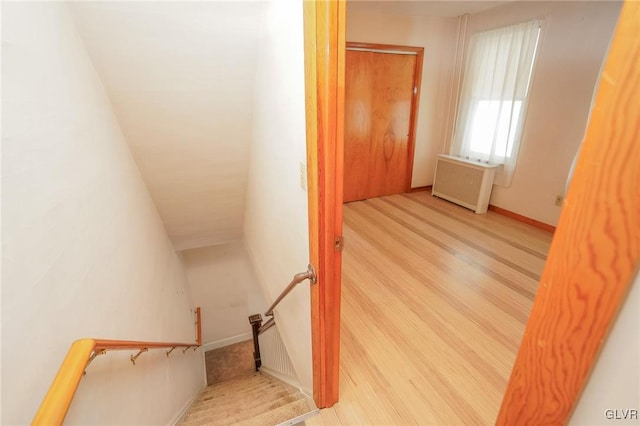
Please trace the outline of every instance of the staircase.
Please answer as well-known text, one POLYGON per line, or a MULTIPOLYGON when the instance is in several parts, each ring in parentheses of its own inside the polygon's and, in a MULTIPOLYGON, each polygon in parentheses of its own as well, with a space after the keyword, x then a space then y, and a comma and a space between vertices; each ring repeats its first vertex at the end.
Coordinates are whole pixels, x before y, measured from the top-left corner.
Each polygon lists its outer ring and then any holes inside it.
POLYGON ((209 386, 205 388, 178 424, 186 426, 205 425, 273 425, 284 424, 291 425, 301 423, 303 419, 318 412, 307 403, 304 395, 297 389, 267 374, 254 371, 252 350, 253 346, 251 340, 206 352, 207 373, 209 386))
POLYGON ((311 411, 303 395, 296 389, 278 380, 260 372, 252 372, 250 374, 212 385, 206 388, 192 406, 189 412, 179 424, 185 426, 208 425, 275 425, 286 422, 311 411))

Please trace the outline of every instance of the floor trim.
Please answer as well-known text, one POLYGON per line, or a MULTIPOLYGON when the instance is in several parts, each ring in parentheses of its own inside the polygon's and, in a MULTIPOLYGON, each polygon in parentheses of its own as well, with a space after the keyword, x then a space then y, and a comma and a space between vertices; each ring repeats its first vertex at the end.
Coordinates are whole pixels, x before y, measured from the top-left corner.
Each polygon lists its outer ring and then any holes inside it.
POLYGON ((299 390, 305 397, 310 398, 315 407, 315 403, 313 400, 313 394, 312 390, 308 389, 304 389, 296 378, 285 375, 264 366, 260 366, 260 372, 264 373, 292 386, 299 390))
POLYGON ((431 191, 432 189, 432 185, 426 185, 428 186, 412 187, 409 192, 411 193, 427 191, 431 191))
POLYGON ((187 415, 191 407, 196 400, 202 392, 206 387, 206 381, 204 386, 200 387, 195 393, 177 414, 169 424, 175 426, 180 423, 183 418, 187 415))
MULTIPOLYGON (((504 216, 535 227, 544 230, 548 232, 554 233, 556 228, 556 227, 519 214, 496 206, 489 203, 488 210, 504 216)), ((410 189, 409 193, 423 192, 432 190, 432 185, 428 185, 426 186, 415 187, 410 189)))
POLYGON ((518 221, 535 227, 546 231, 551 233, 555 232, 556 227, 527 217, 511 211, 490 204, 488 207, 488 210, 493 212, 518 221))
POLYGON ((203 344, 201 347, 203 353, 211 350, 231 345, 237 343, 252 339, 252 332, 247 332, 241 334, 203 344))

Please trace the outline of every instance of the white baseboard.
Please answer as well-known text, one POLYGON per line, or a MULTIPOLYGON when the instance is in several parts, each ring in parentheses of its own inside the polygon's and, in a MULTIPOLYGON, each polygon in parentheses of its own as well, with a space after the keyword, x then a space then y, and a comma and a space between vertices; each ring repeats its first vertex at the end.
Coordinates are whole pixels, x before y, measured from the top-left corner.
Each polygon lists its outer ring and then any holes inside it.
POLYGON ((314 398, 313 397, 313 393, 311 390, 303 389, 305 388, 300 388, 300 390, 304 396, 307 402, 307 403, 310 407, 314 407, 317 409, 314 398))
POLYGON ((239 334, 235 336, 206 343, 201 346, 201 349, 203 353, 211 350, 227 346, 236 343, 242 342, 247 340, 251 340, 253 337, 252 332, 247 332, 245 333, 239 334))
POLYGON ((195 392, 195 393, 187 402, 174 418, 169 424, 175 426, 179 423, 188 412, 190 408, 195 401, 206 386, 206 381, 204 385, 195 392))

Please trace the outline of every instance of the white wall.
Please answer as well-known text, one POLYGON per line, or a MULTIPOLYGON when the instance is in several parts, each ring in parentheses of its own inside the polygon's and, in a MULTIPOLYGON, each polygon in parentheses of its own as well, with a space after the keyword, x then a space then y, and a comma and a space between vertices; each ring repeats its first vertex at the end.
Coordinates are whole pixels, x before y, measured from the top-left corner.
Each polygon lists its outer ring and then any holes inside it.
POLYGON ((360 8, 348 3, 347 10, 346 35, 347 41, 416 46, 424 48, 424 56, 419 107, 417 119, 412 187, 426 186, 433 183, 436 155, 443 152, 447 126, 448 106, 453 74, 452 74, 455 52, 458 18, 383 15, 367 13, 360 8))
POLYGON ((536 67, 530 91, 530 97, 518 160, 511 186, 507 188, 495 186, 489 203, 551 225, 557 224, 561 208, 554 205, 556 195, 562 195, 571 163, 585 132, 593 92, 605 54, 619 14, 620 3, 613 1, 558 1, 554 2, 520 1, 507 4, 469 17, 467 34, 536 18, 545 18, 541 35, 536 67))
MULTIPOLYGON (((267 3, 261 31, 261 44, 259 51, 255 95, 253 129, 244 228, 246 246, 259 281, 269 302, 273 301, 296 273, 305 271, 309 260, 308 237, 307 194, 300 186, 300 165, 306 158, 303 25, 302 2, 272 0, 267 3)), ((275 312, 278 327, 302 386, 309 392, 312 388, 311 339, 309 285, 306 281, 290 294, 275 312)))
POLYGON ((240 337, 241 341, 251 337, 251 328, 247 316, 258 313, 263 314, 268 308, 247 253, 242 243, 234 243, 189 250, 182 252, 184 260, 191 295, 201 308, 202 312, 202 332, 203 344, 240 337))
POLYGON ((253 85, 262 4, 254 1, 72 1, 70 7, 80 34, 95 67, 108 92, 115 113, 148 189, 156 205, 175 248, 181 250, 232 242, 241 239, 252 115, 253 85))
MULTIPOLYGON (((174 252, 158 214, 127 147, 103 87, 90 62, 64 3, 5 3, 2 12, 2 334, 2 425, 29 423, 71 343, 81 337, 167 341, 196 341, 182 261, 174 252)), ((82 381, 67 418, 67 424, 167 424, 204 384, 201 352, 176 353, 168 359, 162 350, 141 355, 135 368, 128 360, 129 351, 104 355, 95 360, 82 381)))
POLYGON ((640 274, 637 274, 628 296, 613 326, 591 375, 569 423, 575 425, 612 424, 640 424, 640 274), (624 419, 624 412, 620 410, 637 409, 635 418, 631 417, 624 419), (607 410, 618 410, 613 415, 619 418, 615 419, 607 418, 607 410))

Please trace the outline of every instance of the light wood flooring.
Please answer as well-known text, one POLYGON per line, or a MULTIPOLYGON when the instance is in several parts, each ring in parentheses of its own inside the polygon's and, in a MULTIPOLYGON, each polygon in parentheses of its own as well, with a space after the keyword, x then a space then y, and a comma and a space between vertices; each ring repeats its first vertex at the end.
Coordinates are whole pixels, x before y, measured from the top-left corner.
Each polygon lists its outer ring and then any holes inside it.
POLYGON ((320 425, 406 424, 469 425, 494 423, 523 333, 552 237, 548 233, 491 212, 481 215, 421 192, 389 196, 346 204, 344 211, 345 248, 343 262, 340 386, 340 402, 306 422, 309 426, 320 425))

